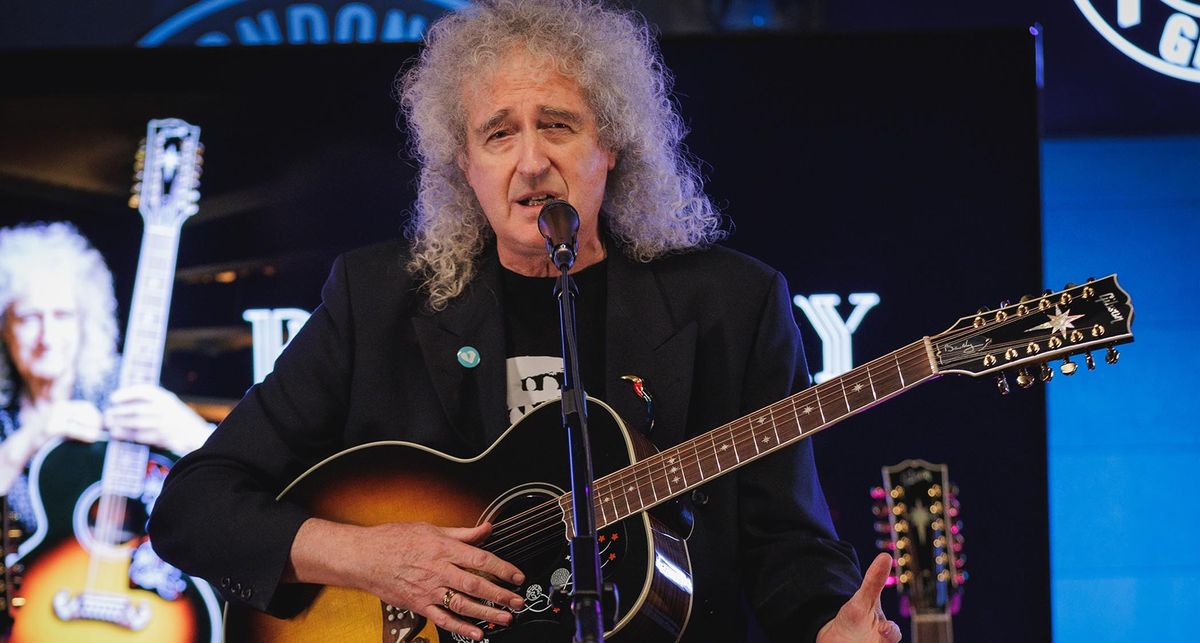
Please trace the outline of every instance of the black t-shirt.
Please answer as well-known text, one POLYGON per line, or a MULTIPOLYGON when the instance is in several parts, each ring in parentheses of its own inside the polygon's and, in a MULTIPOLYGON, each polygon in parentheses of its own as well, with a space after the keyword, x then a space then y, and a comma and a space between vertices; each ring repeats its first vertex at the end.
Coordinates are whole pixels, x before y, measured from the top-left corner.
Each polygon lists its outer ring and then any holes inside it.
MULTIPOLYGON (((555 277, 529 277, 501 268, 506 334, 507 407, 510 413, 510 423, 514 422, 536 405, 546 401, 559 399, 563 380, 562 365, 562 345, 558 302, 553 294, 556 281, 555 277)), ((605 363, 606 262, 602 261, 571 275, 578 290, 575 304, 580 366, 586 391, 591 397, 603 398, 605 363)))

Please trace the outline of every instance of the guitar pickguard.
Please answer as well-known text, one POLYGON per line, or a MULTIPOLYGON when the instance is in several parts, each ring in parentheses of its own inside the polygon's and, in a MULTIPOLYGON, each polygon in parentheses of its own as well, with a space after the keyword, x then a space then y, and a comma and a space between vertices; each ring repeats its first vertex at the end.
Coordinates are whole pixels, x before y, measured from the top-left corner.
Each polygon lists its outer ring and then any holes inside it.
MULTIPOLYGON (((513 590, 525 598, 525 605, 517 611, 485 600, 486 605, 509 611, 515 618, 510 627, 479 620, 473 621, 485 634, 485 640, 506 641, 505 635, 515 628, 521 629, 520 641, 528 640, 531 629, 562 632, 569 636, 574 627, 567 596, 574 589, 568 543, 560 534, 558 538, 533 540, 529 545, 513 547, 517 553, 508 559, 526 572, 527 583, 513 590)), ((488 507, 478 521, 496 523, 535 510, 565 493, 560 486, 544 482, 533 482, 520 485, 499 495, 488 507)), ((617 570, 626 557, 626 544, 631 541, 623 522, 604 529, 597 537, 602 575, 605 582, 618 583, 629 579, 618 579, 617 570)), ((466 643, 471 640, 456 634, 448 634, 455 643, 466 643)), ((546 521, 561 526, 561 516, 552 516, 546 521)), ((608 612, 618 618, 617 606, 609 606, 608 612)), ((562 634, 555 634, 550 640, 561 640, 562 634)))

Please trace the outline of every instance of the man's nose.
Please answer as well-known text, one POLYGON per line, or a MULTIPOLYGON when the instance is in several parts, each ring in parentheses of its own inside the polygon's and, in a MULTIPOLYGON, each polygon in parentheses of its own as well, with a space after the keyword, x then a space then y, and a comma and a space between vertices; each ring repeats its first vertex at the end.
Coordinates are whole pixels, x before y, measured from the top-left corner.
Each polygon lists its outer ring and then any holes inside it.
POLYGON ((528 178, 536 178, 546 173, 550 167, 550 160, 543 147, 543 142, 536 136, 527 136, 522 140, 517 170, 520 174, 528 178))

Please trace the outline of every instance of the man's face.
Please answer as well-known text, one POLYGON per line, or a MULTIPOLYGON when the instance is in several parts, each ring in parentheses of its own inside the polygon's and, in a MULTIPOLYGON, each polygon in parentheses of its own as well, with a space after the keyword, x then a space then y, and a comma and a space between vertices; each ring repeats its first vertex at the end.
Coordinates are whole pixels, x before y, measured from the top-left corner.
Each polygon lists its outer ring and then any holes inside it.
POLYGON ((460 164, 496 236, 502 262, 507 256, 546 257, 545 242, 537 227, 537 217, 546 198, 564 198, 578 210, 581 221, 579 240, 581 248, 590 240, 598 240, 597 222, 607 175, 616 162, 616 154, 600 145, 593 112, 588 108, 578 84, 554 70, 550 62, 521 51, 510 53, 480 83, 463 88, 467 120, 467 146, 460 164))
POLYGON ((34 381, 53 382, 65 377, 73 377, 81 331, 81 323, 74 288, 69 282, 46 275, 39 275, 31 279, 24 293, 14 299, 6 312, 3 331, 3 341, 23 382, 29 383, 34 381))

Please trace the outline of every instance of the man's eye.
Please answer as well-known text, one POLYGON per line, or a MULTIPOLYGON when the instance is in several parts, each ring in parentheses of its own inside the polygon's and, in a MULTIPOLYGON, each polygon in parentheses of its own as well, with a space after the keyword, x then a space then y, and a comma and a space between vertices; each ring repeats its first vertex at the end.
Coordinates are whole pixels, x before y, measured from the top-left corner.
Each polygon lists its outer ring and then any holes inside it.
POLYGON ((506 130, 499 130, 492 133, 488 136, 488 140, 496 140, 508 136, 509 132, 506 130))

